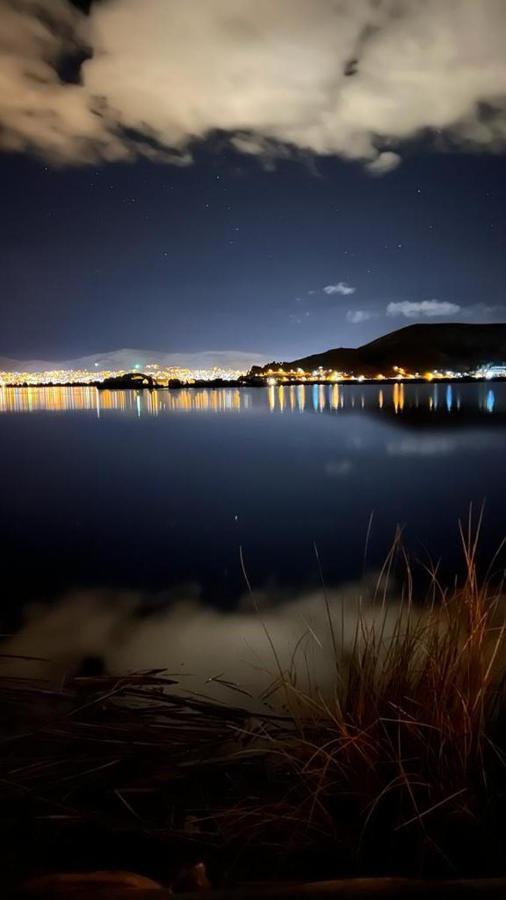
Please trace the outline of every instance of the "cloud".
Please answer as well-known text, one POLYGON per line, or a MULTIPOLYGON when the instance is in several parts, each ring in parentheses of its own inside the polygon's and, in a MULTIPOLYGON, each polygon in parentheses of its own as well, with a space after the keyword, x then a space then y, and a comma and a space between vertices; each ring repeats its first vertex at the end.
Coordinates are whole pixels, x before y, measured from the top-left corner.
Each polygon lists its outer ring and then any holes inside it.
POLYGON ((439 301, 434 299, 417 302, 406 301, 389 303, 386 309, 387 316, 404 316, 408 318, 449 316, 459 314, 462 308, 457 304, 445 301, 439 301))
POLYGON ((376 314, 371 311, 365 310, 348 310, 346 314, 346 320, 352 324, 359 324, 363 322, 372 318, 376 317, 376 314))
POLYGON ((165 161, 190 162, 192 143, 218 131, 229 136, 238 151, 270 159, 292 152, 339 156, 364 162, 371 173, 382 174, 398 164, 403 143, 430 129, 444 146, 499 151, 506 147, 506 60, 504 49, 506 6, 503 0, 340 0, 194 0, 190 3, 179 0, 106 0, 92 5, 90 16, 81 14, 66 0, 0 0, 0 146, 5 150, 34 153, 59 164, 131 159, 139 154, 165 161), (74 84, 61 81, 62 61, 75 53, 87 57, 74 84))
POLYGON ((381 175, 393 170, 395 168, 400 164, 402 160, 400 155, 394 152, 389 151, 385 151, 378 154, 378 156, 366 165, 366 169, 371 173, 375 175, 381 175))
POLYGON ((348 285, 345 281, 341 281, 336 284, 329 284, 323 288, 323 292, 328 295, 339 294, 343 296, 347 296, 355 293, 356 289, 354 286, 348 285))

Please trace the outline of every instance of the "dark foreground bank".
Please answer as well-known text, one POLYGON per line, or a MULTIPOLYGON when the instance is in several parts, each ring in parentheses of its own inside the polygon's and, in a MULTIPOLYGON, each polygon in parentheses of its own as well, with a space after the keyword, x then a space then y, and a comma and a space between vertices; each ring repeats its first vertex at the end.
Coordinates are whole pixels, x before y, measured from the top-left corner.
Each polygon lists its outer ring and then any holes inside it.
POLYGON ((221 890, 259 881, 280 883, 384 876, 426 880, 506 877, 506 726, 504 593, 501 579, 478 580, 475 562, 476 544, 470 531, 464 540, 468 577, 450 591, 440 585, 434 572, 427 598, 414 598, 409 567, 402 602, 394 622, 388 614, 390 565, 403 549, 395 545, 378 584, 377 605, 386 615, 359 621, 354 644, 347 654, 340 650, 339 611, 326 605, 335 658, 335 683, 324 690, 294 661, 304 645, 294 648, 293 667, 277 668, 276 646, 272 646, 274 680, 252 714, 251 700, 238 685, 222 683, 233 702, 219 702, 185 692, 185 685, 158 671, 123 676, 101 675, 99 661, 89 659, 81 670, 57 685, 29 675, 32 660, 3 657, 0 684, 0 842, 4 882, 13 889, 23 881, 53 872, 127 869, 177 889, 188 873, 204 865, 206 884, 221 890))

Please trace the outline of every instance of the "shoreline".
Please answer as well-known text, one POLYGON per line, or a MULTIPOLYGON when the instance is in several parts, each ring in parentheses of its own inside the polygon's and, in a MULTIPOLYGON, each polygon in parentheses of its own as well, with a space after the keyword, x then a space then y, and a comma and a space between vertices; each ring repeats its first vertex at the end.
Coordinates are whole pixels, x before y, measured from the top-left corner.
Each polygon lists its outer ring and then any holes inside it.
POLYGON ((444 377, 431 379, 421 378, 373 378, 332 380, 328 379, 300 380, 294 379, 279 381, 274 384, 267 384, 265 380, 260 380, 203 381, 170 385, 105 385, 101 382, 71 382, 36 384, 24 384, 6 383, 0 389, 92 388, 102 391, 134 391, 138 392, 169 391, 192 389, 237 389, 281 387, 339 386, 354 386, 375 385, 379 387, 398 384, 406 385, 465 384, 489 384, 506 383, 506 378, 502 377, 484 378, 476 378, 472 376, 468 376, 460 378, 444 377))
MULTIPOLYGON (((360 611, 349 653, 342 653, 339 607, 325 595, 320 602, 329 627, 320 651, 329 655, 328 682, 301 642, 284 649, 269 630, 265 639, 272 648, 272 682, 255 695, 239 684, 223 679, 224 696, 216 698, 189 690, 185 678, 162 669, 109 672, 89 657, 55 683, 33 674, 33 657, 7 646, 0 681, 0 708, 2 712, 0 833, 7 852, 3 879, 12 884, 54 872, 132 870, 177 890, 184 873, 199 868, 223 900, 235 889, 254 897, 260 881, 276 887, 261 891, 261 896, 287 895, 296 882, 312 885, 332 879, 328 891, 375 884, 383 896, 404 896, 408 883, 421 891, 436 884, 482 885, 472 879, 505 878, 504 773, 505 740, 504 652, 506 632, 498 617, 496 582, 477 578, 476 534, 471 526, 464 552, 467 574, 452 586, 437 585, 420 598, 424 614, 415 614, 409 564, 406 568, 406 593, 388 630, 381 615, 374 622, 360 611), (249 701, 257 698, 262 704, 252 712, 249 701), (26 844, 32 848, 27 865, 26 844)), ((394 544, 387 559, 393 560, 400 548, 394 544)))

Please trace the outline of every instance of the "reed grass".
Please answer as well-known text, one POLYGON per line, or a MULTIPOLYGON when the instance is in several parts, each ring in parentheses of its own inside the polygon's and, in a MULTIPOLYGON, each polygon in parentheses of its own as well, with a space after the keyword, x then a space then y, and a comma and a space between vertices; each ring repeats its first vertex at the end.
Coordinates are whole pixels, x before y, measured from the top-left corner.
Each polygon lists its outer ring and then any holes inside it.
POLYGON ((372 622, 359 614, 353 645, 345 649, 342 620, 323 591, 336 669, 331 686, 316 684, 301 641, 285 670, 273 645, 275 680, 265 698, 265 711, 252 716, 238 690, 238 706, 184 694, 183 689, 160 671, 117 677, 72 677, 58 691, 19 677, 0 676, 0 825, 5 833, 22 821, 25 827, 71 828, 76 822, 116 832, 147 836, 179 850, 184 847, 247 874, 276 870, 313 877, 371 874, 436 875, 494 875, 506 871, 506 679, 504 587, 496 556, 481 578, 477 561, 479 526, 473 526, 472 516, 460 527, 466 576, 448 587, 440 583, 437 567, 425 569, 430 586, 421 599, 416 593, 412 571, 398 534, 379 579, 375 601, 379 614, 372 622), (400 604, 393 625, 389 617, 394 567, 401 561, 404 570, 400 604))
POLYGON ((359 614, 353 646, 347 653, 342 642, 343 626, 323 593, 336 663, 335 679, 331 693, 312 681, 310 671, 295 660, 288 671, 279 671, 276 687, 293 726, 293 734, 277 737, 268 723, 263 733, 287 771, 287 790, 281 803, 243 812, 246 824, 252 819, 262 834, 268 822, 286 820, 286 829, 295 845, 303 846, 304 837, 325 842, 330 838, 344 863, 353 860, 359 872, 377 871, 419 873, 429 870, 446 873, 501 868, 505 848, 506 681, 504 586, 503 573, 495 571, 501 547, 481 579, 477 559, 482 513, 474 525, 471 507, 467 523, 459 525, 465 564, 465 577, 448 588, 440 583, 436 567, 426 568, 430 586, 424 598, 415 597, 413 573, 398 533, 379 579, 376 599, 381 613, 371 621, 359 614), (404 569, 402 600, 392 628, 389 612, 392 566, 400 556, 404 569))

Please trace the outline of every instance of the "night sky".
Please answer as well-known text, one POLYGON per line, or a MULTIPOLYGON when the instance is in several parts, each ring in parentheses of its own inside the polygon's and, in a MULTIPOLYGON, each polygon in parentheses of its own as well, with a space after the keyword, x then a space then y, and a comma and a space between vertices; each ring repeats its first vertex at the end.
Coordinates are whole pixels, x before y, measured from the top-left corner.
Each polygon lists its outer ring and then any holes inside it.
MULTIPOLYGON (((222 129, 223 115, 171 141, 180 154, 192 154, 186 165, 177 164, 163 151, 169 143, 160 129, 149 131, 147 148, 133 149, 128 130, 123 132, 127 152, 105 149, 102 137, 86 136, 86 152, 75 145, 72 122, 60 130, 67 144, 54 147, 40 129, 28 135, 25 125, 39 114, 15 119, 7 104, 0 105, 1 146, 0 355, 21 358, 65 359, 125 346, 174 352, 240 350, 285 360, 333 346, 359 344, 414 321, 504 321, 506 317, 506 158, 501 138, 468 140, 445 139, 445 129, 414 128, 401 139, 392 126, 380 146, 318 151, 318 139, 295 139, 289 149, 279 133, 263 124, 249 130, 260 142, 251 153, 229 139, 238 129, 222 129)), ((75 45, 50 66, 62 91, 87 78, 75 45)), ((7 32, 32 60, 39 55, 12 17, 7 32)), ((133 8, 130 0, 112 0, 97 7, 133 8)), ((0 17, 12 14, 12 3, 2 0, 0 17)), ((155 16, 159 0, 150 0, 143 8, 155 16)), ((57 116, 59 99, 52 93, 47 102, 57 116)), ((45 26, 55 41, 59 33, 57 22, 45 26)), ((212 0, 205 9, 227 7, 225 0, 212 0)), ((233 36, 234 48, 246 40, 239 30, 233 36)), ((332 2, 317 0, 322 14, 332 2)), ((31 12, 23 17, 23 27, 34 18, 31 12)), ((27 90, 20 75, 15 89, 27 90)))

